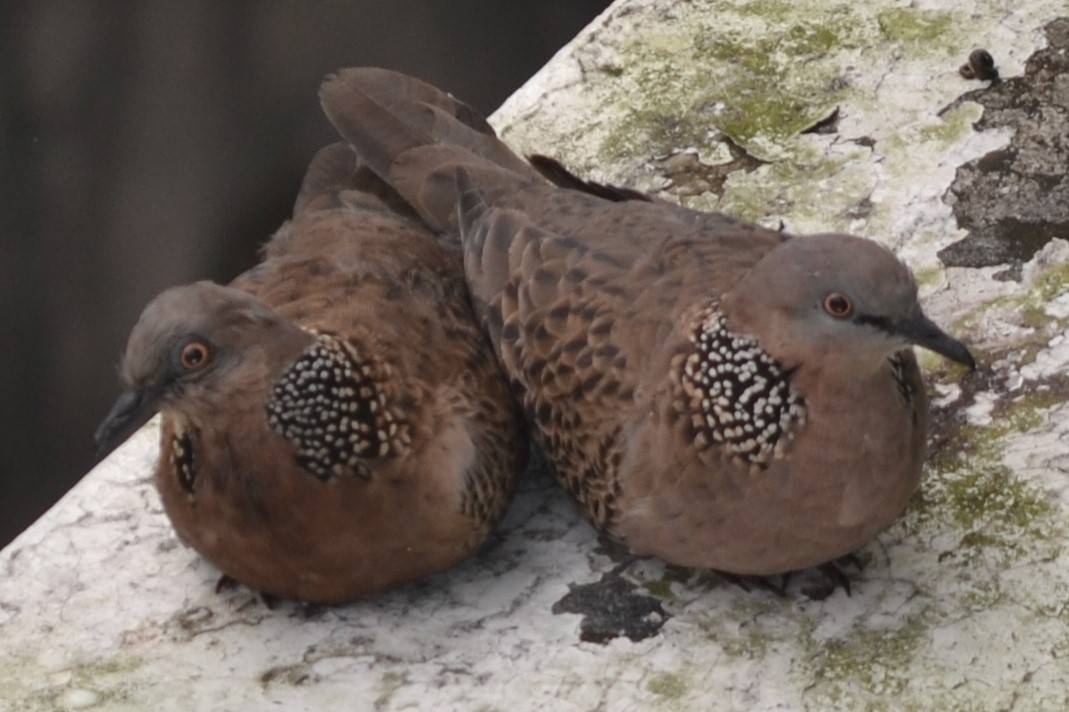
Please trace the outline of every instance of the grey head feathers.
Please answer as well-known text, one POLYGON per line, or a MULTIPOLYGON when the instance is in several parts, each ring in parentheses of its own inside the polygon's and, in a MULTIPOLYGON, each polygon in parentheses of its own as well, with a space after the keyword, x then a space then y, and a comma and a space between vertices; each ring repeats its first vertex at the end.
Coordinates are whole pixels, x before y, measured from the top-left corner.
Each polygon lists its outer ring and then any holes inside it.
POLYGON ((253 296, 240 290, 203 281, 167 289, 146 306, 130 335, 120 368, 120 377, 125 390, 95 434, 99 450, 106 450, 119 438, 144 422, 163 404, 175 399, 212 391, 212 384, 219 382, 246 361, 250 350, 259 348, 266 331, 279 329, 279 336, 298 337, 302 333, 253 296))
POLYGON ((910 270, 888 249, 873 241, 842 234, 820 234, 793 238, 767 254, 724 299, 726 306, 776 357, 787 364, 798 363, 815 354, 837 355, 882 365, 883 358, 911 345, 920 345, 973 368, 974 363, 967 349, 928 320, 918 303, 916 283, 910 270))
POLYGON ((254 342, 255 331, 280 321, 279 317, 258 299, 243 291, 205 281, 172 288, 161 293, 146 306, 131 333, 121 365, 120 377, 127 388, 150 386, 163 379, 201 378, 224 365, 235 349, 254 342), (180 357, 183 343, 198 337, 212 349, 208 362, 195 369, 183 368, 180 357))

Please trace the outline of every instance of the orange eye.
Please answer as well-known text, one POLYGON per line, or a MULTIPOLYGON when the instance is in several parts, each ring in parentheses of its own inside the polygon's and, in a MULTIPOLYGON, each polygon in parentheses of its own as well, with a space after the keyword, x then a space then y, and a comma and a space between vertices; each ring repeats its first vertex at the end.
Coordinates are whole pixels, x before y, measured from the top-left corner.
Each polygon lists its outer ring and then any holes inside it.
POLYGON ((835 292, 825 297, 823 304, 825 311, 832 316, 839 319, 847 318, 852 313, 853 307, 850 299, 841 293, 835 292))
POLYGON ((202 341, 197 340, 193 340, 184 345, 180 351, 179 358, 181 365, 188 370, 195 370, 200 368, 207 364, 210 359, 210 350, 207 344, 202 341))

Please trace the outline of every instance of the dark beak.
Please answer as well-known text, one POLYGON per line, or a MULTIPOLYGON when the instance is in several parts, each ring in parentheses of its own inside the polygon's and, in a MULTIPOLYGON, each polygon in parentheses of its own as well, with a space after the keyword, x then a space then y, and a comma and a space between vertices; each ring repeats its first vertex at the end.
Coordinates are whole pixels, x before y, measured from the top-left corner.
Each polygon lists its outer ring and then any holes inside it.
POLYGON ((97 429, 94 435, 98 457, 108 453, 124 438, 147 421, 156 412, 162 388, 151 388, 140 391, 127 391, 120 395, 104 420, 97 429))
POLYGON ((918 314, 910 320, 896 323, 893 330, 915 344, 939 354, 951 360, 966 366, 971 370, 975 370, 975 361, 966 346, 941 330, 937 325, 922 314, 918 314))

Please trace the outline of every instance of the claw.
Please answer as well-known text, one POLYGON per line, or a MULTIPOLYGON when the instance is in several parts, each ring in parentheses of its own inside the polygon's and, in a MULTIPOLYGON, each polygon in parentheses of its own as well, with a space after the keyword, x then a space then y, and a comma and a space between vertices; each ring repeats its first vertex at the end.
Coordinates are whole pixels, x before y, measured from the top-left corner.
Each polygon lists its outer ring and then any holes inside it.
POLYGON ((848 576, 839 568, 835 562, 828 562, 817 567, 825 575, 832 584, 832 592, 836 586, 841 586, 849 597, 852 594, 850 582, 848 576))
MULTIPOLYGON (((812 600, 823 600, 832 594, 840 586, 849 597, 853 594, 849 576, 845 573, 841 567, 851 566, 859 572, 864 570, 864 561, 853 552, 837 559, 815 567, 823 574, 825 581, 817 585, 803 586, 802 593, 812 600)), ((780 575, 777 584, 775 577, 755 576, 743 576, 720 570, 712 570, 716 575, 747 592, 752 590, 751 585, 773 592, 778 596, 787 596, 792 577, 795 572, 786 572, 780 575)))
POLYGON ((238 582, 227 574, 222 574, 217 581, 215 587, 215 593, 220 594, 232 590, 237 587, 238 582))
POLYGON ((719 576, 729 583, 733 584, 748 593, 752 590, 751 589, 743 578, 738 575, 723 571, 713 570, 713 573, 719 576))
POLYGON ((743 576, 719 570, 712 570, 716 575, 746 592, 752 592, 751 584, 771 592, 781 597, 786 596, 791 574, 789 572, 780 576, 778 585, 772 577, 760 576, 743 576))
POLYGON ((855 553, 851 552, 835 560, 835 564, 845 567, 846 566, 853 566, 859 573, 865 570, 865 562, 855 553))
POLYGON ((627 554, 623 559, 616 564, 613 569, 611 569, 608 575, 619 577, 636 562, 640 560, 641 557, 631 554, 627 554))
POLYGON ((787 596, 787 587, 790 577, 790 571, 780 576, 779 586, 774 582, 772 577, 756 577, 756 581, 760 587, 770 591, 781 598, 787 596))

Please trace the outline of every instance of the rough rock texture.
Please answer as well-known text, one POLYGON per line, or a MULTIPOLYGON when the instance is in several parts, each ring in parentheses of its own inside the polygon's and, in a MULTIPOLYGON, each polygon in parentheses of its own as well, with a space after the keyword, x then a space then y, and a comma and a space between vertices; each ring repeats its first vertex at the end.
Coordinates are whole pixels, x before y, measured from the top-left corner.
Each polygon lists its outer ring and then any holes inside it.
POLYGON ((973 187, 1012 204, 1040 157, 990 172, 964 168, 1027 138, 1051 166, 1066 165, 1064 124, 1020 118, 990 102, 1009 86, 1029 94, 1036 116, 1057 116, 1065 49, 1054 50, 1034 80, 1020 80, 1029 58, 1058 42, 1065 0, 868 2, 621 0, 562 52, 494 116, 505 138, 522 149, 549 152, 594 177, 658 191, 662 196, 796 230, 844 229, 889 243, 916 268, 928 313, 970 341, 982 367, 971 376, 925 355, 936 410, 932 454, 921 491, 904 519, 862 553, 867 562, 849 598, 840 590, 818 602, 798 592, 814 582, 799 581, 786 598, 761 590, 746 592, 711 575, 643 561, 624 567, 607 555, 555 485, 540 475, 529 478, 499 535, 481 556, 445 574, 363 604, 325 610, 284 603, 271 610, 242 588, 215 594, 216 572, 175 541, 148 480, 158 432, 151 423, 0 556, 0 699, 15 709, 222 709, 531 710, 1064 709, 1069 703, 1069 246, 1064 232, 1005 259, 1019 260, 1017 279, 995 279, 1015 266, 945 267, 938 253, 1010 213, 994 213, 960 225, 952 185, 973 170, 973 187), (1005 83, 954 103, 979 85, 962 78, 957 69, 976 46, 993 54, 1005 83))
POLYGON ((1018 267, 1054 237, 1069 237, 1069 55, 1069 17, 1049 22, 1045 31, 1050 46, 1029 58, 1024 74, 991 87, 969 92, 953 104, 973 100, 985 107, 983 116, 975 125, 976 129, 1008 128, 1015 131, 1008 146, 990 152, 960 167, 947 197, 960 227, 968 229, 970 235, 940 251, 939 256, 946 265, 978 267, 1009 263, 1018 267))

